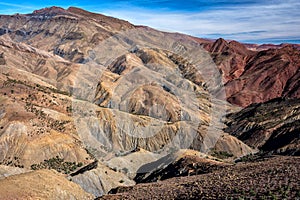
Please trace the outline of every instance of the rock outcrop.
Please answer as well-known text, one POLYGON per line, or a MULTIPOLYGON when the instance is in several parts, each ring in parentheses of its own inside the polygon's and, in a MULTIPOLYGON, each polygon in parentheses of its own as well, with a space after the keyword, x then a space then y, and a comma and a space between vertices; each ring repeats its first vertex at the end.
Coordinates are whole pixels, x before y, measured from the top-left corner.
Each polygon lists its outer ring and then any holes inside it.
POLYGON ((162 181, 163 180, 176 177, 189 176, 200 174, 210 173, 214 171, 217 171, 223 167, 228 166, 225 162, 216 161, 217 159, 213 157, 208 156, 199 152, 191 150, 182 150, 166 156, 154 162, 150 162, 140 167, 134 180, 138 183, 142 183, 162 181))
POLYGON ((71 181, 79 185, 87 192, 94 195, 95 197, 99 197, 103 195, 108 193, 111 189, 124 186, 131 186, 135 185, 135 182, 130 179, 125 175, 123 173, 110 168, 100 163, 99 163, 97 168, 85 172, 81 174, 76 175, 70 178, 71 181))

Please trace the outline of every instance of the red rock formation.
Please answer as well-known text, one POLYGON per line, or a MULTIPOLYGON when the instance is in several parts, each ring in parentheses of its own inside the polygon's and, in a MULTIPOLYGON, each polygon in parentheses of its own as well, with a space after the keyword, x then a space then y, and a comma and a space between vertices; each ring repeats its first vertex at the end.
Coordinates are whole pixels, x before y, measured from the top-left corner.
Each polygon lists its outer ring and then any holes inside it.
MULTIPOLYGON (((225 84, 225 88, 228 101, 231 103, 239 105, 244 107, 253 103, 264 102, 274 98, 286 96, 289 97, 299 98, 299 83, 300 53, 299 51, 291 46, 287 46, 280 49, 271 49, 263 51, 257 53, 249 59, 247 61, 245 66, 239 64, 239 68, 244 70, 243 71, 240 76, 235 77, 235 79, 230 80, 225 84)), ((224 68, 222 68, 223 72, 224 68)))
POLYGON ((235 41, 228 42, 221 38, 214 42, 208 50, 211 52, 212 58, 221 71, 223 76, 223 80, 225 84, 226 83, 231 80, 238 78, 243 72, 247 61, 249 57, 249 56, 253 55, 254 52, 250 51, 243 45, 235 41))
POLYGON ((212 58, 222 74, 224 86, 226 91, 227 99, 230 103, 245 107, 253 103, 265 102, 278 97, 300 98, 300 93, 299 89, 300 83, 299 79, 300 75, 299 71, 300 65, 300 53, 296 45, 280 44, 282 45, 270 45, 275 48, 259 51, 253 51, 249 50, 249 45, 244 45, 235 41, 228 42, 221 38, 212 43, 206 44, 205 49, 211 53, 212 58))

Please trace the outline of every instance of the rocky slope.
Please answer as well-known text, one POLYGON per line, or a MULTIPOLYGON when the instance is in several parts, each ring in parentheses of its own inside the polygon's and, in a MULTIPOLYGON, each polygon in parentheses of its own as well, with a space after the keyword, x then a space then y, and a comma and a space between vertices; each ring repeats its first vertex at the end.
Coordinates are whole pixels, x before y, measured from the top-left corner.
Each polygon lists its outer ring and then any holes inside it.
POLYGON ((191 150, 182 150, 166 156, 154 162, 150 162, 142 166, 137 170, 137 174, 134 179, 137 183, 141 183, 154 182, 163 180, 175 177, 190 176, 209 173, 213 171, 217 171, 223 167, 230 166, 227 163, 220 161, 216 158, 191 150))
MULTIPOLYGON (((1 16, 1 32, 0 41, 1 63, 0 86, 1 97, 0 134, 0 160, 2 164, 26 170, 33 170, 49 168, 64 174, 71 174, 99 159, 98 167, 72 177, 72 181, 82 186, 82 188, 96 196, 100 196, 115 187, 135 184, 123 174, 133 178, 139 168, 147 161, 152 162, 180 148, 191 148, 208 153, 214 148, 213 151, 225 151, 237 157, 253 152, 252 149, 234 137, 222 131, 223 124, 215 120, 227 110, 235 110, 237 108, 221 100, 211 100, 209 90, 219 84, 205 80, 207 74, 200 74, 196 67, 208 67, 213 65, 208 54, 202 51, 203 58, 195 63, 188 62, 198 51, 188 55, 186 59, 179 55, 181 51, 192 50, 201 46, 190 37, 181 35, 165 33, 141 26, 141 31, 133 31, 103 40, 113 34, 119 33, 123 29, 129 30, 135 27, 127 22, 73 8, 66 10, 54 7, 40 10, 28 15, 1 16), (130 162, 130 155, 140 148, 150 151, 143 161, 130 162), (129 38, 135 34, 149 37, 146 42, 142 38, 134 43, 129 38), (122 160, 127 163, 128 172, 118 168, 117 160, 122 160), (108 50, 114 42, 114 56, 108 50), (161 50, 161 37, 166 38, 161 50), (171 52, 172 48, 179 52, 171 52), (111 58, 110 62, 104 62, 111 58)), ((204 72, 213 74, 213 67, 208 70, 204 72)))
POLYGON ((245 70, 242 75, 238 78, 229 82, 225 86, 228 101, 234 103, 244 106, 254 103, 264 102, 271 99, 279 97, 288 97, 299 98, 299 82, 297 78, 299 75, 299 69, 300 65, 299 61, 300 55, 300 51, 290 46, 286 46, 278 50, 272 49, 264 51, 261 51, 251 58, 245 67, 245 70))
POLYGON ((210 52, 213 59, 216 64, 220 69, 222 72, 223 82, 226 83, 229 81, 239 78, 244 71, 249 58, 255 54, 256 53, 249 50, 243 45, 235 41, 228 42, 221 38, 217 40, 208 48, 209 53, 210 52))
POLYGON ((222 76, 227 99, 230 103, 245 107, 253 103, 265 102, 274 98, 285 97, 299 98, 299 80, 298 82, 300 63, 300 52, 295 45, 283 45, 279 48, 273 49, 272 48, 259 51, 251 51, 243 45, 235 41, 228 42, 222 39, 218 39, 214 43, 210 44, 205 47, 211 54, 214 61, 222 73, 222 76))
POLYGON ((15 175, 24 173, 30 171, 28 170, 23 168, 15 167, 8 166, 4 165, 0 165, 0 179, 3 179, 12 175, 15 175))
POLYGON ((254 104, 245 108, 239 112, 228 115, 228 120, 226 123, 228 126, 225 131, 235 136, 253 148, 258 148, 263 151, 272 152, 279 154, 300 155, 299 147, 300 143, 299 126, 300 112, 299 108, 300 104, 300 99, 284 99, 280 98, 278 99, 274 99, 265 103, 254 104))
POLYGON ((58 57, 24 44, 17 43, 2 38, 0 43, 0 48, 3 52, 6 64, 1 67, 0 83, 1 99, 1 115, 0 122, 1 126, 0 135, 0 152, 1 150, 0 163, 29 168, 33 164, 37 164, 43 161, 57 156, 65 158, 67 161, 87 163, 86 158, 90 157, 87 153, 79 138, 75 133, 74 127, 68 106, 71 107, 71 101, 68 92, 57 89, 58 82, 70 73, 72 65, 58 57))

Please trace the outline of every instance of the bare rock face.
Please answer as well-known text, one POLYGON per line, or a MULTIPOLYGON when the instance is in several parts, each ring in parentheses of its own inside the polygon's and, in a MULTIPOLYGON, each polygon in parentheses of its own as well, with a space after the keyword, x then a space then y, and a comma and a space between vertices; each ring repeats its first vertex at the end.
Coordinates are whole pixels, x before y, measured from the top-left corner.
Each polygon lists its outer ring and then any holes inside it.
POLYGON ((229 115, 227 123, 228 127, 224 130, 240 139, 253 148, 258 148, 261 150, 278 154, 291 155, 300 155, 299 148, 299 109, 300 101, 297 99, 294 100, 290 99, 275 99, 265 103, 254 104, 245 108, 239 112, 229 115))
MULTIPOLYGON (((163 49, 153 48, 137 48, 126 52, 116 59, 105 69, 99 61, 100 54, 97 54, 97 44, 111 34, 132 27, 129 23, 73 8, 67 11, 56 7, 37 11, 33 14, 10 17, 1 16, 1 27, 11 24, 10 30, 4 31, 0 39, 0 51, 4 52, 6 65, 1 68, 0 81, 0 163, 6 165, 23 169, 22 173, 31 169, 52 168, 66 174, 73 174, 75 169, 79 164, 85 166, 97 160, 105 160, 99 167, 71 177, 73 182, 81 186, 85 191, 97 196, 103 195, 115 187, 135 184, 128 177, 133 178, 140 167, 145 164, 159 159, 174 148, 191 148, 208 153, 211 146, 216 146, 215 151, 226 151, 236 157, 253 152, 248 146, 222 131, 222 123, 214 124, 215 130, 209 130, 210 121, 217 121, 210 116, 213 111, 217 113, 226 108, 230 110, 236 108, 223 101, 217 101, 215 107, 211 101, 205 80, 193 65, 178 55, 163 49), (15 31, 22 27, 31 27, 38 29, 34 34, 27 31, 15 31), (86 91, 91 87, 95 93, 77 93, 81 85, 86 91), (150 151, 142 155, 134 150, 141 148, 150 151), (118 161, 126 163, 126 169, 118 165, 118 161), (133 156, 140 156, 145 159, 138 160, 133 156), (113 171, 104 165, 118 169, 113 171), (86 63, 79 62, 83 57, 86 63), (73 48, 80 45, 78 49, 73 48)), ((150 29, 154 35, 161 33, 150 29)), ((125 45, 131 42, 125 39, 125 45)), ((188 36, 184 41, 189 42, 188 36)))
MULTIPOLYGON (((201 44, 206 50, 210 52, 214 61, 222 73, 223 81, 225 85, 228 101, 234 104, 244 107, 253 103, 263 102, 281 96, 298 97, 298 89, 294 86, 298 84, 296 71, 299 67, 299 56, 297 52, 297 45, 282 44, 273 48, 274 45, 262 45, 259 50, 264 49, 263 51, 253 51, 249 50, 251 46, 241 44, 235 41, 228 42, 223 39, 219 39, 214 42, 207 40, 203 40, 178 34, 172 35, 182 41, 193 40, 201 44), (286 68, 284 74, 277 73, 278 69, 286 68), (260 69, 264 63, 268 63, 264 69, 260 69), (270 75, 275 72, 278 77, 270 75), (264 70, 271 68, 267 66, 271 66, 272 70, 264 70), (258 78, 258 74, 263 74, 258 78), (274 80, 269 78, 273 76, 274 80)), ((7 35, 15 41, 29 44, 40 49, 48 51, 66 59, 78 63, 86 63, 95 58, 93 51, 102 41, 119 32, 135 28, 135 26, 125 21, 102 15, 88 12, 78 8, 71 7, 66 10, 56 7, 49 8, 38 10, 31 14, 25 15, 1 16, 0 29, 1 35, 7 35)), ((147 62, 145 55, 141 53, 142 59, 147 62)), ((149 27, 137 27, 142 28, 152 31, 149 27)))
MULTIPOLYGON (((299 67, 299 54, 297 50, 298 46, 296 45, 283 44, 278 46, 274 45, 263 45, 252 49, 262 51, 253 51, 249 50, 251 46, 241 44, 235 41, 228 42, 220 38, 214 42, 207 40, 203 40, 173 33, 173 37, 177 37, 181 41, 189 41, 193 40, 201 44, 205 49, 211 53, 212 58, 222 73, 223 81, 225 85, 228 102, 244 107, 253 103, 263 102, 278 97, 285 96, 297 98, 299 94, 296 85, 298 85, 297 70, 299 67), (278 73, 278 69, 285 69, 278 73), (277 76, 271 76, 274 72, 277 76), (263 70, 260 65, 264 65, 263 70)), ((66 10, 56 7, 49 8, 38 10, 31 14, 26 15, 0 16, 0 35, 7 35, 15 41, 26 43, 43 50, 48 51, 68 60, 78 63, 86 63, 95 58, 95 55, 92 53, 94 48, 101 44, 102 41, 119 32, 136 28, 135 26, 125 21, 102 15, 88 12, 78 8, 71 7, 66 10)), ((148 62, 146 55, 141 53, 142 60, 148 62)), ((149 27, 138 27, 141 28, 152 31, 149 27)))
POLYGON ((135 182, 131 180, 125 175, 121 172, 115 171, 102 164, 98 164, 97 168, 78 175, 72 177, 71 180, 79 185, 87 192, 92 194, 96 197, 98 197, 108 193, 111 189, 118 187, 125 186, 131 186, 135 184, 135 182))
MULTIPOLYGON (((110 110, 99 108, 97 112, 100 119, 104 119, 100 129, 110 131, 112 135, 111 138, 100 132, 95 135, 95 133, 88 133, 82 129, 81 133, 81 137, 87 138, 86 136, 90 134, 98 141, 111 141, 114 148, 127 151, 133 150, 137 148, 142 148, 149 151, 158 151, 171 144, 172 147, 188 148, 190 147, 196 150, 203 151, 211 146, 216 146, 221 151, 228 151, 237 157, 253 151, 244 144, 238 142, 230 136, 223 133, 214 135, 218 130, 211 130, 211 134, 207 133, 209 124, 212 120, 210 115, 213 110, 211 103, 209 99, 209 93, 203 85, 204 80, 201 75, 197 76, 197 71, 194 66, 184 61, 181 57, 165 51, 154 49, 146 48, 137 50, 120 57, 108 67, 106 71, 102 73, 102 77, 97 87, 95 103, 101 107, 109 108, 110 110), (192 91, 200 95, 198 97, 189 96, 181 91, 192 91), (125 136, 121 134, 125 129, 129 133, 125 136), (185 140, 177 140, 184 133, 185 140), (192 120, 198 122, 198 124, 191 124, 192 120), (202 109, 197 111, 196 104, 202 109), (153 124, 150 129, 144 128, 153 124), (180 75, 176 76, 179 70, 180 75), (157 125, 157 129, 153 128, 157 125)), ((79 110, 82 112, 87 105, 83 105, 79 110)), ((225 106, 224 102, 220 101, 220 106, 225 106)), ((222 109, 215 108, 217 112, 222 111, 222 109)), ((82 125, 81 126, 88 127, 88 125, 82 125)))
POLYGON ((224 84, 228 82, 229 81, 236 79, 244 72, 246 63, 250 56, 254 54, 254 52, 249 51, 246 47, 239 43, 235 41, 228 42, 221 38, 220 38, 213 43, 210 48, 207 48, 216 64, 220 69, 222 72, 223 80, 224 84))

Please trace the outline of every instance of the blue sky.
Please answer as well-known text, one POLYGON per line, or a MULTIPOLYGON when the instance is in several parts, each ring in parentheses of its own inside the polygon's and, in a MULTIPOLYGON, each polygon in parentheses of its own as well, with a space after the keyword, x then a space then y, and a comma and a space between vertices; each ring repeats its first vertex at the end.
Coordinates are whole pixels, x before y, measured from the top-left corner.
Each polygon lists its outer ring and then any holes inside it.
POLYGON ((49 0, 43 1, 29 0, 16 0, 14 1, 0 0, 0 14, 30 13, 34 10, 55 5, 66 8, 70 6, 76 6, 90 11, 97 12, 127 20, 135 24, 150 26, 161 30, 173 32, 180 32, 200 37, 209 38, 217 38, 222 37, 226 39, 233 39, 244 42, 261 43, 280 43, 285 42, 296 43, 300 43, 300 0, 246 0, 242 1, 234 0, 168 0, 138 0, 132 1, 126 0, 78 1, 73 1, 67 0, 61 1, 49 0))

